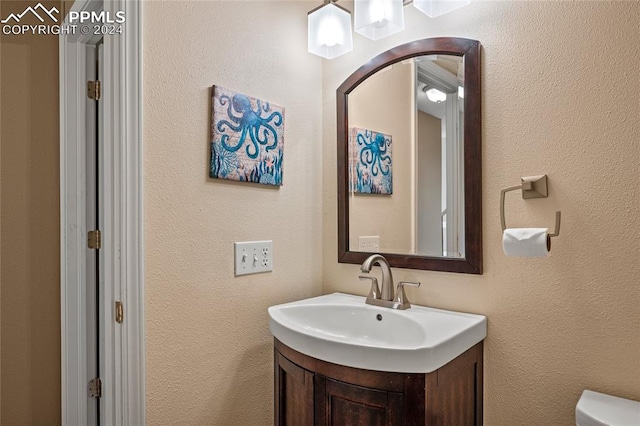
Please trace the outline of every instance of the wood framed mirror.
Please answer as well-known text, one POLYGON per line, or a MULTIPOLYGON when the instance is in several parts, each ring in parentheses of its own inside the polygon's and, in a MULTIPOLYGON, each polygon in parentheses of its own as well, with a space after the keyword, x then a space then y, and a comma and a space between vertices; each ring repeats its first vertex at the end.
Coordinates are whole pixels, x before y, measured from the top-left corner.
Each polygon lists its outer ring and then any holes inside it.
POLYGON ((337 90, 338 262, 360 264, 373 253, 382 253, 393 267, 477 274, 482 274, 482 227, 480 42, 469 39, 444 37, 419 40, 395 47, 377 56, 354 72, 337 90))

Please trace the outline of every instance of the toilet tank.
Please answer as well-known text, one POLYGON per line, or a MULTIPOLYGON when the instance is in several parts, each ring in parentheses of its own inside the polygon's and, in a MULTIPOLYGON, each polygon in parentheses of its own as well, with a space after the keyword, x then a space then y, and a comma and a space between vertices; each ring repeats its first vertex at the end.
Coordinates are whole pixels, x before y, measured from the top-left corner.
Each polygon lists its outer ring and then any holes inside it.
POLYGON ((576 426, 640 426, 640 402, 630 400, 596 392, 588 390, 584 390, 576 406, 576 426))

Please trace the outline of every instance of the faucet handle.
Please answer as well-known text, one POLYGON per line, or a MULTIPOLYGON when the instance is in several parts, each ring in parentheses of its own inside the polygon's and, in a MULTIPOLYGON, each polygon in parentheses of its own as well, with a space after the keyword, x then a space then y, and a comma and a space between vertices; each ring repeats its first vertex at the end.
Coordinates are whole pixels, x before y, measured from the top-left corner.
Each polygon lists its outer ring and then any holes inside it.
POLYGON ((367 297, 369 299, 379 299, 380 297, 380 291, 377 278, 372 276, 368 276, 360 275, 359 278, 361 280, 371 280, 371 287, 369 293, 367 297))
POLYGON ((406 294, 404 290, 404 286, 406 285, 414 287, 420 287, 421 283, 420 282, 416 282, 400 281, 397 285, 395 302, 399 304, 399 309, 407 309, 411 307, 410 303, 407 298, 406 294))

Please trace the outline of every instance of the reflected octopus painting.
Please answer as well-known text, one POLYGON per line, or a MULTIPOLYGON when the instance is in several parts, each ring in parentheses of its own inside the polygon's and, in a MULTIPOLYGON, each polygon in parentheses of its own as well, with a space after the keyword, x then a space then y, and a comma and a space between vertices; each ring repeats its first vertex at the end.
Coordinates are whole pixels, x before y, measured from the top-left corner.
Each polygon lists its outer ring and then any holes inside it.
POLYGON ((350 187, 350 192, 365 194, 392 194, 392 136, 374 131, 353 127, 350 132, 349 153, 350 187))
POLYGON ((210 177, 215 178, 280 186, 283 182, 284 117, 284 108, 268 102, 218 86, 212 86, 212 131, 210 177))

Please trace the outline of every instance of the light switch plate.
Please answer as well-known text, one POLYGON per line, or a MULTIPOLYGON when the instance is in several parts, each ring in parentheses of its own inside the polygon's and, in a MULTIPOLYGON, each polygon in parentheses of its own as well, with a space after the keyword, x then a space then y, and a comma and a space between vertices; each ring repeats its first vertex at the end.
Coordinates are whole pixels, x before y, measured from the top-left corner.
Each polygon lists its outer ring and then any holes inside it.
POLYGON ((273 242, 270 240, 264 241, 238 242, 234 243, 235 261, 235 276, 259 273, 272 271, 273 267, 273 242))

